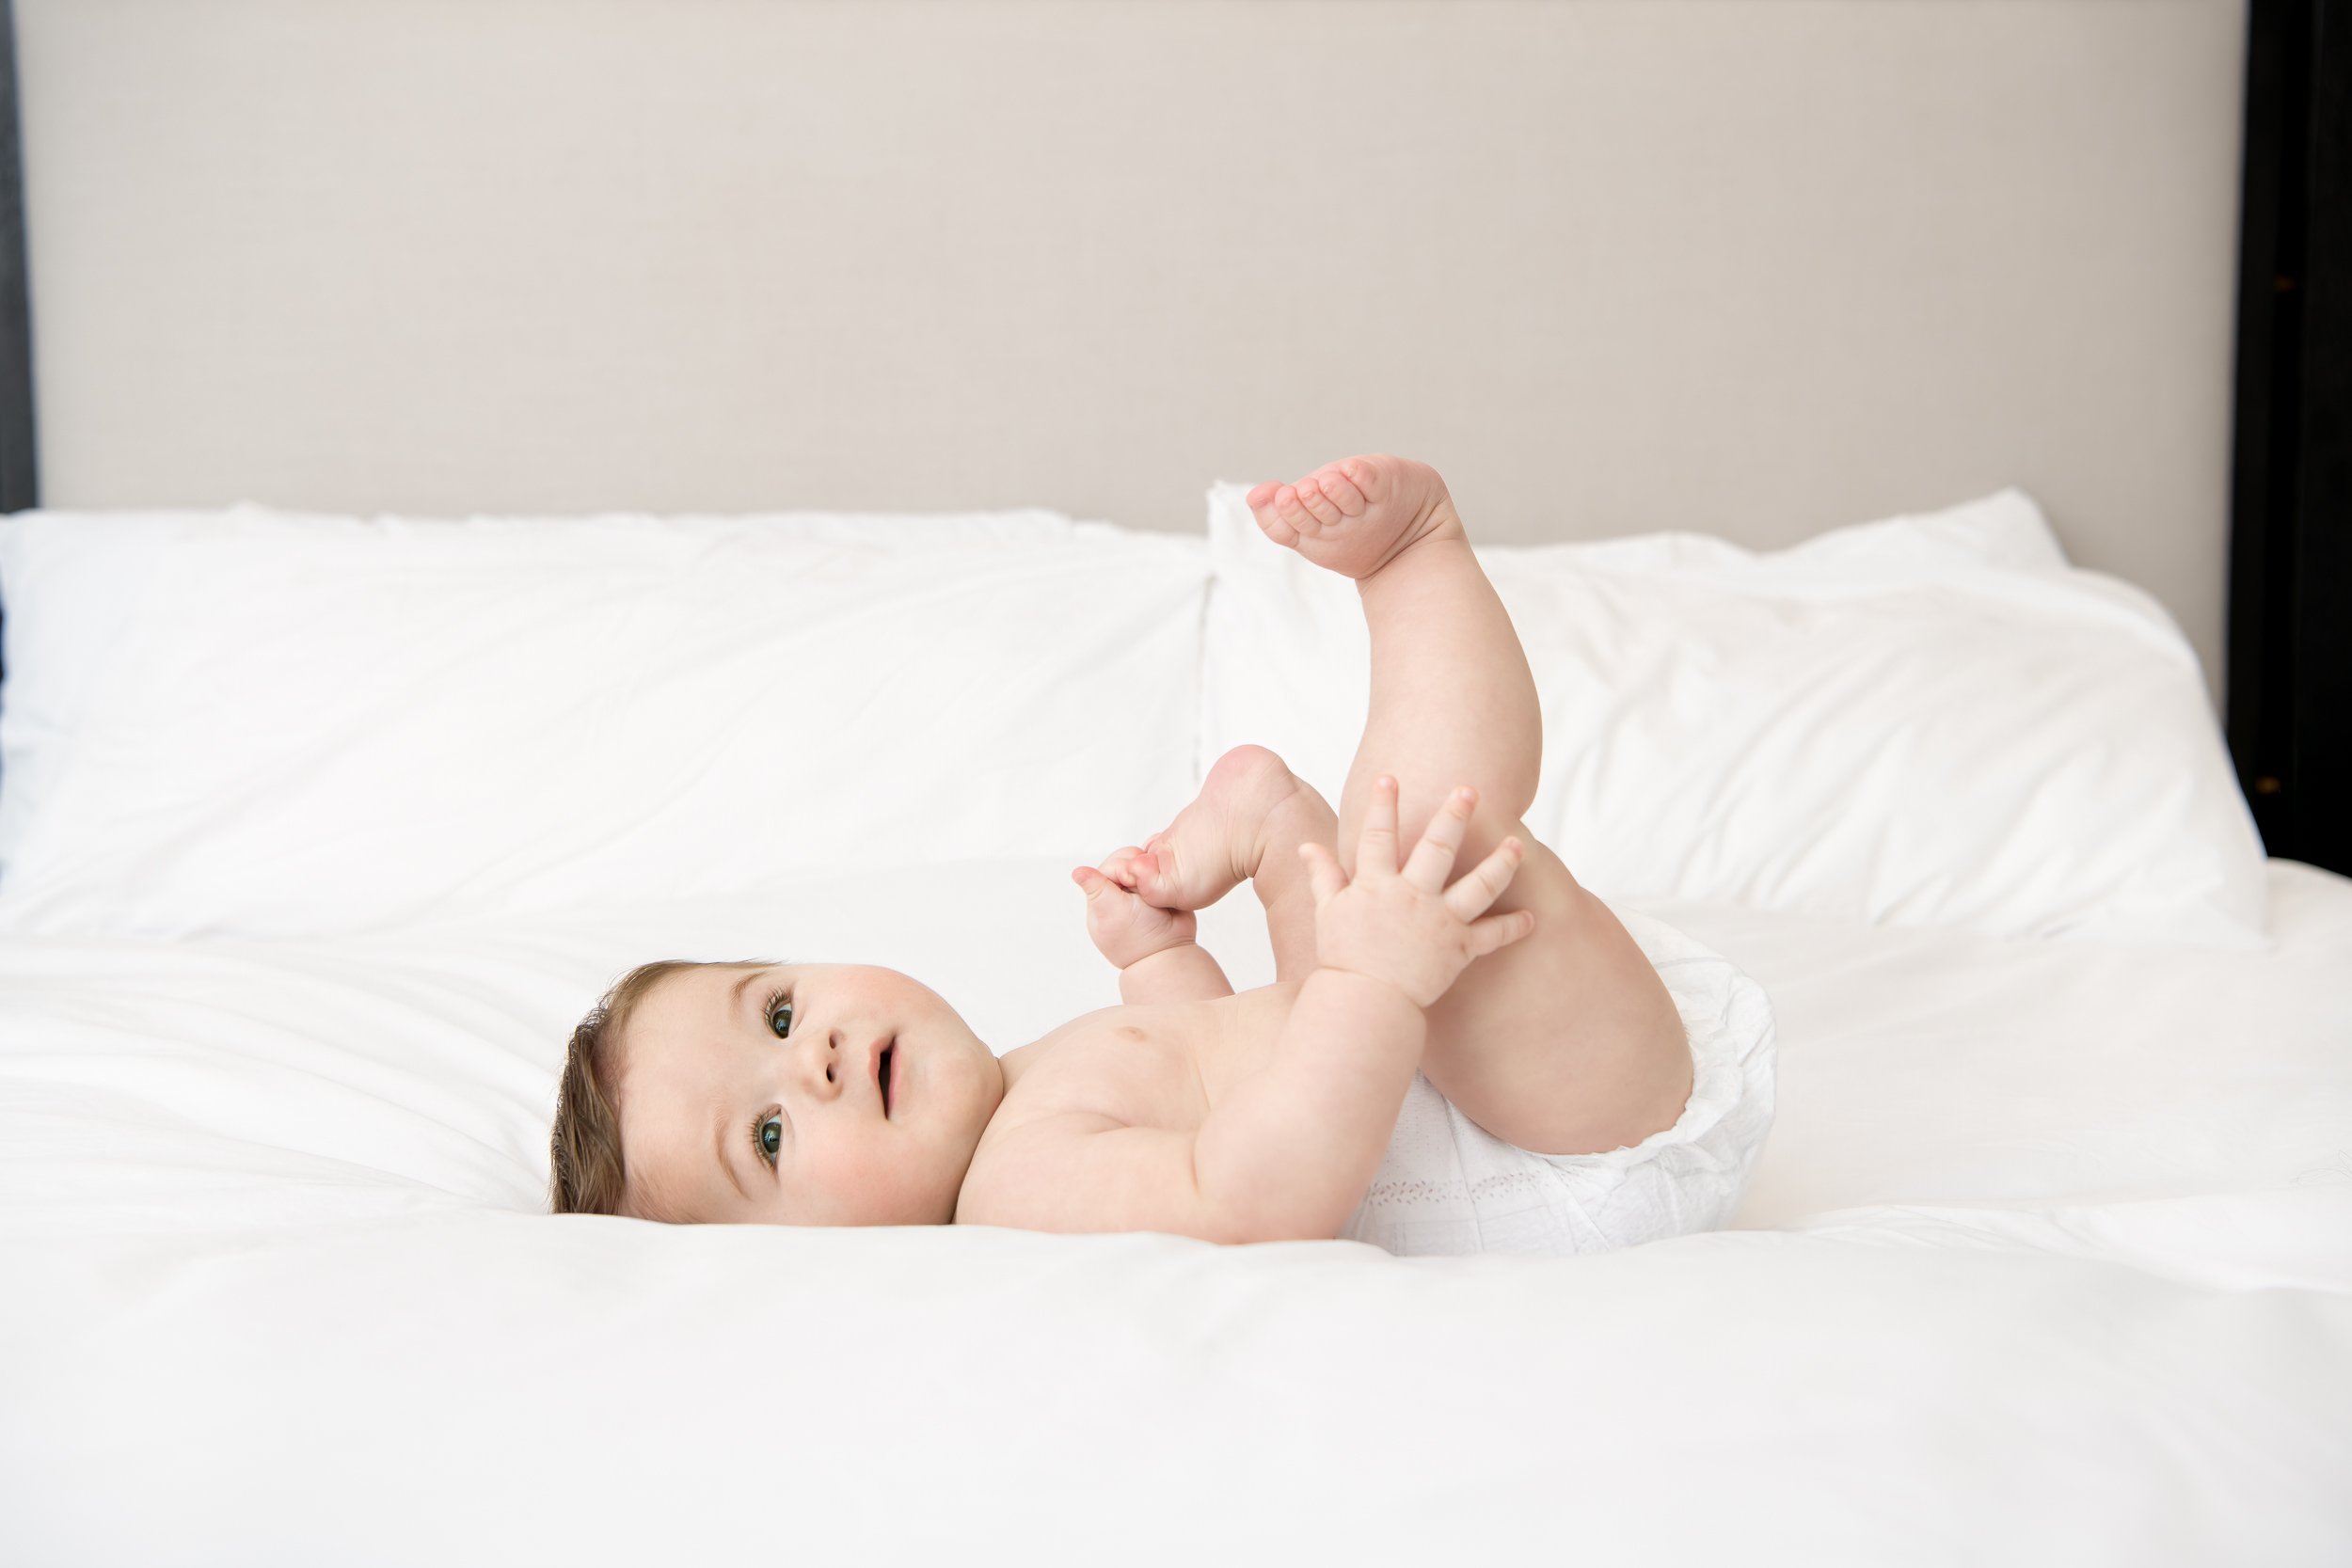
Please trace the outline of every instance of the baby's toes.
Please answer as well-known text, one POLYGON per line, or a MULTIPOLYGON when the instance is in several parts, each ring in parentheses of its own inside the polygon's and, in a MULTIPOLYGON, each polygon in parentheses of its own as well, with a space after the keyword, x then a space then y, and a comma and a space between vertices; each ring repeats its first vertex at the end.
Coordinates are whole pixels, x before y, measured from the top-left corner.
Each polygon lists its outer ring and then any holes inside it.
POLYGON ((1370 499, 1346 470, 1356 462, 1352 459, 1336 464, 1317 472, 1314 478, 1322 493, 1327 497, 1343 515, 1351 517, 1362 515, 1371 505, 1370 499))
POLYGON ((1285 547, 1295 547, 1302 537, 1299 532, 1278 517, 1264 514, 1259 519, 1262 530, 1271 541, 1285 547))
POLYGON ((1344 515, 1334 499, 1330 498, 1312 476, 1296 487, 1302 504, 1316 520, 1325 527, 1336 526, 1344 520, 1344 515))
POLYGON ((1306 507, 1296 487, 1285 484, 1277 491, 1273 510, 1278 519, 1299 535, 1319 531, 1321 523, 1306 507))
POLYGON ((1271 498, 1274 486, 1263 485, 1250 492, 1249 505, 1254 517, 1261 529, 1271 541, 1285 547, 1295 547, 1300 536, 1297 531, 1284 523, 1275 513, 1271 498), (1262 494, 1267 499, 1260 499, 1262 494))

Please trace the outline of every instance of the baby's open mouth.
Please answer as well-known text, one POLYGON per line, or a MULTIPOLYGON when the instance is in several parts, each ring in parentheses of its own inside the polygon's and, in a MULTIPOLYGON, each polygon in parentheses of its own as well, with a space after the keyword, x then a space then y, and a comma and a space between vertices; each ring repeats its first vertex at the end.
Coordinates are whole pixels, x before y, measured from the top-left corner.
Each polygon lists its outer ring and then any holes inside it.
POLYGON ((895 1048, 895 1039, 884 1047, 878 1060, 878 1081, 880 1087, 883 1111, 886 1117, 891 1115, 892 1094, 892 1074, 895 1048))

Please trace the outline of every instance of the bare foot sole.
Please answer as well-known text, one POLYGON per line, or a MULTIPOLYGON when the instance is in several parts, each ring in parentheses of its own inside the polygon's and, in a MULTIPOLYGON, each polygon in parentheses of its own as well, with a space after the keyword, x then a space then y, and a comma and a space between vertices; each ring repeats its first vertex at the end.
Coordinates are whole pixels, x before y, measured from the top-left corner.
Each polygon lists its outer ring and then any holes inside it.
POLYGON ((1370 576, 1419 540, 1441 532, 1463 533, 1443 480, 1426 464, 1385 454, 1366 454, 1327 464, 1292 484, 1262 483, 1245 498, 1261 528, 1274 543, 1293 548, 1313 563, 1358 580, 1370 576))
POLYGON ((1136 892, 1152 905, 1173 910, 1199 910, 1216 903, 1241 881, 1256 875, 1270 821, 1303 786, 1276 753, 1263 747, 1246 745, 1228 752, 1213 765, 1198 797, 1181 812, 1168 829, 1152 836, 1132 862, 1136 892))

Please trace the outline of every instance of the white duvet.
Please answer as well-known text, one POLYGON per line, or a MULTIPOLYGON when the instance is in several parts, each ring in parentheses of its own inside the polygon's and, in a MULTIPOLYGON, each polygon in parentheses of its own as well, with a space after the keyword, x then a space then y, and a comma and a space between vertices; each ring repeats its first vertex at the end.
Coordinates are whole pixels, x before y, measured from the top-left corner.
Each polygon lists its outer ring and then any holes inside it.
MULTIPOLYGON (((1200 1561, 2344 1564, 2352 1545, 2352 880, 2272 861, 2268 951, 2033 942, 1692 903, 1644 906, 1741 965, 1770 991, 1779 1021, 1779 1117, 1736 1227, 1592 1258, 1399 1259, 1347 1241, 1226 1248, 1164 1235, 1056 1236, 993 1229, 685 1228, 542 1212, 550 1069, 568 1022, 619 969, 656 954, 880 961, 932 984, 1002 1051, 1116 997, 1060 860, 1035 858, 806 878, 686 909, 297 942, 0 937, 0 1556, 19 1563, 1200 1561)), ((1206 914, 1202 935, 1241 987, 1272 977, 1261 920, 1246 893, 1206 914)))

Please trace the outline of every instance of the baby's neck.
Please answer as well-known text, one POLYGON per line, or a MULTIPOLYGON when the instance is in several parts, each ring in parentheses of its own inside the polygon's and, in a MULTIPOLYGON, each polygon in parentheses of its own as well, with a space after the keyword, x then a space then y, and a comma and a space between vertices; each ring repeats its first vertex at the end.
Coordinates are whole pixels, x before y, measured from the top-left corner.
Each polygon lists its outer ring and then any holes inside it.
MULTIPOLYGON (((1005 1053, 997 1058, 1005 1093, 1008 1098, 1013 1086, 1041 1057, 1049 1052, 1058 1037, 1066 1031, 1066 1024, 1027 1044, 1005 1053)), ((1002 1109, 1005 1098, 999 1097, 998 1111, 1002 1109)))

